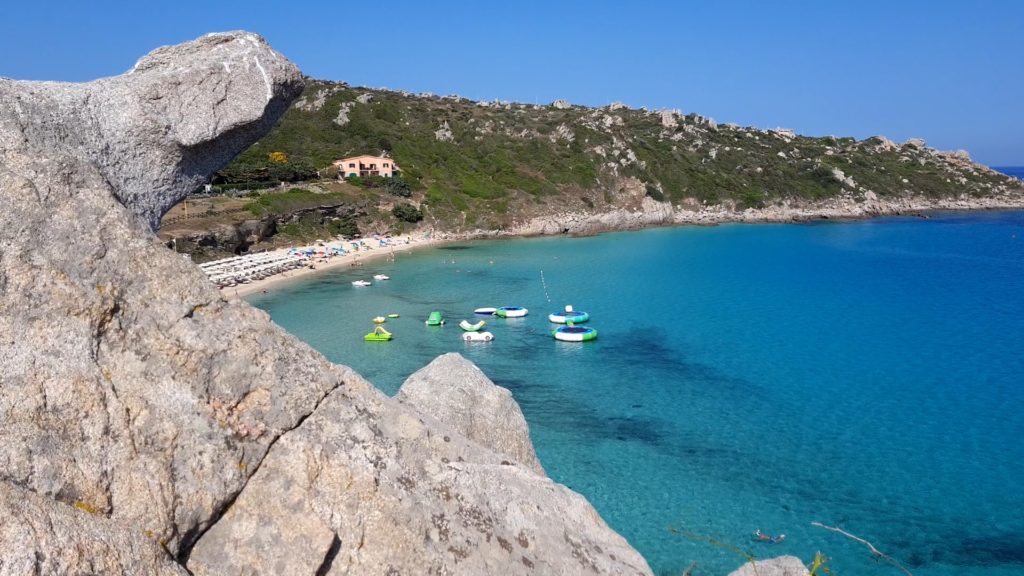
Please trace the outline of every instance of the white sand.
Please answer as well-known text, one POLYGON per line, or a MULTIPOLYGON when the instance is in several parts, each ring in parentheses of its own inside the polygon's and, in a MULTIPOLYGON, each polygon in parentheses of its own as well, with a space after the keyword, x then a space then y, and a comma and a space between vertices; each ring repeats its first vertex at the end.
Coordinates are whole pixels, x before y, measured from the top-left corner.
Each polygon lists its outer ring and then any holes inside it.
MULTIPOLYGON (((227 299, 240 299, 252 294, 263 292, 272 287, 327 270, 348 266, 352 267, 359 266, 366 262, 390 257, 396 254, 414 249, 435 246, 456 239, 446 235, 442 237, 432 236, 428 238, 409 238, 409 243, 404 242, 406 237, 396 237, 391 245, 325 258, 316 257, 308 259, 315 268, 304 267, 291 270, 262 279, 234 286, 221 288, 221 294, 227 299)), ((282 249, 277 252, 286 253, 288 249, 282 249)))

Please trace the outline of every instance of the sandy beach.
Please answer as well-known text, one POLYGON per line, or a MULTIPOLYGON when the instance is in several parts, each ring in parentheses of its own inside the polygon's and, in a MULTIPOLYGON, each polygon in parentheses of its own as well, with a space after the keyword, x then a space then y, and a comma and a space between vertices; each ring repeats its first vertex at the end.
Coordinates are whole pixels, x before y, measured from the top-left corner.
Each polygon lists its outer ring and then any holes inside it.
MULTIPOLYGON (((1008 196, 999 198, 963 199, 941 199, 914 197, 864 203, 832 199, 804 206, 772 206, 755 210, 731 211, 715 206, 696 211, 674 209, 671 205, 646 199, 640 209, 632 211, 622 209, 600 214, 566 213, 534 218, 508 231, 478 230, 461 233, 442 232, 416 238, 410 235, 395 237, 391 245, 325 258, 318 257, 310 260, 315 268, 303 267, 241 285, 222 288, 221 293, 226 299, 240 299, 290 281, 323 271, 345 266, 355 266, 410 250, 435 246, 450 242, 475 239, 524 237, 558 235, 585 235, 618 230, 633 230, 666 226, 711 225, 726 223, 784 223, 820 220, 853 220, 932 212, 952 212, 998 210, 1018 210, 1024 208, 1024 197, 1008 196)), ((276 251, 285 254, 287 249, 276 251)))
MULTIPOLYGON (((221 293, 226 299, 234 300, 265 291, 272 287, 324 271, 344 267, 357 267, 369 262, 384 259, 389 259, 402 252, 439 245, 459 239, 450 235, 443 234, 426 238, 400 237, 391 245, 325 258, 318 257, 309 259, 313 267, 302 267, 244 284, 221 288, 221 293)), ((288 249, 282 249, 276 252, 286 253, 288 249)))

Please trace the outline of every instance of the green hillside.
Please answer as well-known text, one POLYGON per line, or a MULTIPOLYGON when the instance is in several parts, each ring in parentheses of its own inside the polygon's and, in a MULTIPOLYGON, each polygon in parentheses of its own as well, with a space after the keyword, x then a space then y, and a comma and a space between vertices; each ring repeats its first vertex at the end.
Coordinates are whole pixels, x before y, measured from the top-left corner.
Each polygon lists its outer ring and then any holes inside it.
POLYGON ((768 131, 721 124, 695 114, 627 108, 618 104, 594 109, 560 102, 542 106, 500 102, 476 102, 453 96, 441 97, 353 87, 338 83, 310 80, 302 98, 287 112, 277 127, 218 174, 218 183, 225 186, 258 186, 260 182, 294 181, 334 176, 326 169, 333 160, 351 155, 388 152, 401 167, 417 203, 422 202, 436 224, 498 228, 508 225, 515 216, 528 216, 552 207, 599 211, 618 204, 616 192, 631 177, 640 181, 651 198, 696 208, 724 203, 732 209, 765 206, 786 198, 811 202, 842 195, 858 200, 872 194, 882 199, 907 195, 942 197, 962 195, 989 196, 1011 181, 969 160, 964 153, 940 153, 915 140, 900 145, 879 137, 858 141, 852 138, 802 137, 783 130, 768 131))

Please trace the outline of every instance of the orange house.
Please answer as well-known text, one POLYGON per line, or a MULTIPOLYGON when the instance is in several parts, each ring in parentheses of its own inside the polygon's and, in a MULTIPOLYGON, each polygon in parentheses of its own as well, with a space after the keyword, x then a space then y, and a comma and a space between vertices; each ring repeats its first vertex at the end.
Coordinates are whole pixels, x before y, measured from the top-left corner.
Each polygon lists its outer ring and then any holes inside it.
POLYGON ((362 155, 333 161, 332 165, 337 167, 340 175, 345 178, 357 176, 378 176, 391 177, 400 174, 400 169, 395 162, 391 158, 366 155, 362 155))

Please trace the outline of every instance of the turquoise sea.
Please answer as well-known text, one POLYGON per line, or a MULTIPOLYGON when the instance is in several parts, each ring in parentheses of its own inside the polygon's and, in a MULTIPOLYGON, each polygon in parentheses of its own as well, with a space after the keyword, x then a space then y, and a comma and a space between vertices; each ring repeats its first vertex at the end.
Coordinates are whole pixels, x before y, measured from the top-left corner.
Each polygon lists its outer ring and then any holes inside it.
POLYGON ((406 377, 443 352, 460 351, 516 396, 528 420, 538 454, 551 477, 585 495, 609 523, 643 553, 657 574, 678 574, 696 560, 695 574, 726 574, 744 561, 730 545, 759 557, 794 554, 808 561, 820 550, 832 558, 833 573, 864 576, 899 574, 899 570, 875 561, 864 546, 810 525, 818 521, 852 531, 903 562, 917 576, 1024 574, 1024 212, 995 212, 833 223, 669 228, 586 237, 481 241, 399 255, 398 261, 323 273, 250 298, 276 322, 335 361, 352 366, 390 395, 406 377), (487 321, 496 338, 492 343, 463 344, 457 323, 479 306, 525 305, 532 312, 524 319, 487 321), (546 315, 568 304, 589 312, 600 336, 594 343, 574 344, 553 341, 546 315), (387 324, 396 339, 387 344, 362 342, 374 315, 401 313, 387 324), (393 279, 357 289, 349 282, 381 271, 393 279), (446 326, 428 329, 422 321, 435 308, 449 318, 446 326), (781 544, 752 542, 754 530, 787 535, 781 544))

